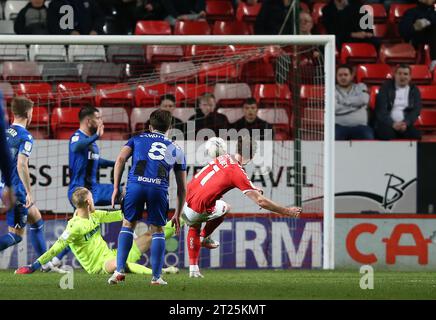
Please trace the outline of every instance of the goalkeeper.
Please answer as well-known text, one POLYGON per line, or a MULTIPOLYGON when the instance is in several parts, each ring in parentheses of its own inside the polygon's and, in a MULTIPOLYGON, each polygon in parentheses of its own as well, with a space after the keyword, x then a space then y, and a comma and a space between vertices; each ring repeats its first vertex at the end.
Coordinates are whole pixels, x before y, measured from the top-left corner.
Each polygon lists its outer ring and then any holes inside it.
MULTIPOLYGON (((75 190, 72 196, 73 205, 77 208, 73 217, 69 220, 65 231, 47 252, 40 256, 32 265, 19 268, 14 272, 17 274, 28 274, 40 269, 42 264, 43 265, 49 261, 68 246, 70 246, 71 250, 82 266, 89 274, 108 274, 113 273, 116 269, 116 250, 111 250, 101 235, 100 227, 100 223, 108 223, 122 221, 123 215, 121 210, 115 211, 105 211, 95 210, 93 197, 90 191, 84 187, 80 187, 75 190)), ((152 275, 152 270, 142 265, 136 263, 140 258, 142 253, 148 250, 151 242, 151 235, 147 233, 135 239, 127 260, 127 264, 128 272, 137 274, 152 275)), ((171 227, 171 221, 165 227, 165 238, 168 239, 174 235, 175 228, 171 227)), ((163 273, 177 273, 178 269, 174 267, 163 269, 163 273)))

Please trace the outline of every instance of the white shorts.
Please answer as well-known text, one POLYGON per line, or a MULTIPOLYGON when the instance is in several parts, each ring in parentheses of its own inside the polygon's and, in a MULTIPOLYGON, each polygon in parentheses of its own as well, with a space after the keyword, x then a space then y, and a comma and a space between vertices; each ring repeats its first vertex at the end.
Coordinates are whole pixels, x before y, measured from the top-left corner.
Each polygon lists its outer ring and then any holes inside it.
POLYGON ((216 200, 214 211, 210 214, 206 213, 198 213, 188 207, 187 203, 185 203, 182 214, 181 216, 188 226, 199 224, 212 220, 216 219, 226 214, 228 210, 228 206, 227 203, 221 200, 216 200))

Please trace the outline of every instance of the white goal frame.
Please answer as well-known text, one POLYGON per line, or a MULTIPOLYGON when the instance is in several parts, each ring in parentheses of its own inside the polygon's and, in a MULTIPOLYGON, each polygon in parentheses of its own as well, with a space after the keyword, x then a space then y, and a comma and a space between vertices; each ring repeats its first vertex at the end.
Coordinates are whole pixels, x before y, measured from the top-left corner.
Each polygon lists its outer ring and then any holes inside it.
POLYGON ((335 102, 334 98, 335 88, 335 35, 281 35, 273 36, 267 35, 241 36, 237 35, 225 36, 121 36, 105 35, 87 36, 76 35, 72 36, 52 35, 1 35, 0 44, 14 44, 29 45, 33 44, 60 45, 68 44, 87 45, 145 45, 149 44, 160 45, 178 45, 197 44, 220 45, 238 44, 247 45, 320 45, 324 47, 325 98, 324 121, 323 188, 324 192, 323 213, 323 269, 334 269, 335 217, 334 192, 335 179, 334 170, 334 144, 335 102))

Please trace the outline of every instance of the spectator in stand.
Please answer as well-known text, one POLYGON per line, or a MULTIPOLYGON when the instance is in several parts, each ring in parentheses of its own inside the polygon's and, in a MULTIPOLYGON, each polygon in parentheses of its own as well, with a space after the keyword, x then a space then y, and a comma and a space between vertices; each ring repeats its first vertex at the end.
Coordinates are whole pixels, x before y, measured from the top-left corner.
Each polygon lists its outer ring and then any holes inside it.
POLYGON ((373 129, 368 126, 368 112, 367 108, 369 100, 369 96, 367 86, 363 83, 353 83, 354 73, 352 67, 347 65, 342 65, 337 68, 336 75, 337 84, 336 85, 335 95, 336 99, 335 110, 335 128, 336 140, 349 140, 353 139, 370 140, 374 139, 373 129))
POLYGON ((434 8, 435 0, 418 0, 418 5, 414 8, 407 10, 401 20, 399 26, 399 30, 402 37, 408 42, 410 42, 417 48, 422 45, 428 44, 430 48, 430 55, 431 59, 430 70, 433 71, 436 66, 436 12, 434 8))
MULTIPOLYGON (((165 94, 160 97, 159 106, 159 108, 168 111, 173 115, 174 111, 176 107, 176 99, 174 95, 172 94, 165 94)), ((175 132, 177 131, 172 131, 169 135, 173 134, 176 138, 183 138, 184 136, 185 130, 185 126, 184 122, 180 120, 180 119, 173 116, 172 115, 171 128, 171 129, 175 129, 179 131, 175 132)), ((145 124, 145 130, 148 130, 150 123, 149 119, 145 124)))
POLYGON ((48 34, 49 32, 47 22, 47 8, 44 4, 45 0, 30 0, 28 4, 19 12, 17 17, 14 23, 14 30, 16 34, 48 34))
POLYGON ((288 12, 291 7, 292 0, 266 0, 262 2, 262 6, 258 15, 255 22, 254 31, 255 35, 268 35, 291 34, 295 34, 293 24, 292 14, 286 19, 288 12))
POLYGON ((176 20, 197 20, 206 18, 205 5, 205 0, 159 0, 166 14, 166 20, 174 27, 176 20))
POLYGON ((360 12, 361 3, 357 0, 331 0, 322 10, 322 22, 328 34, 334 34, 336 37, 336 44, 338 51, 340 51, 342 44, 348 42, 366 42, 371 43, 378 48, 380 44, 379 38, 374 37, 371 29, 361 29, 360 22, 364 14, 360 12))
MULTIPOLYGON (((219 129, 228 129, 230 125, 226 116, 217 112, 216 109, 216 99, 214 95, 210 93, 206 93, 199 97, 197 103, 196 114, 190 117, 189 121, 195 121, 195 133, 197 133, 203 129, 210 129, 214 132, 216 136, 219 136, 219 129)), ((189 124, 187 129, 189 131, 189 124)), ((189 132, 188 135, 189 138, 189 132)))
POLYGON ((239 131, 244 129, 248 129, 249 133, 252 138, 257 139, 264 140, 265 138, 273 140, 274 136, 273 129, 272 125, 262 119, 258 118, 258 106, 256 100, 253 98, 247 98, 243 106, 243 117, 231 125, 233 128, 239 131), (265 130, 270 130, 269 132, 265 130))
POLYGON ((141 20, 162 20, 166 18, 165 12, 162 5, 162 2, 158 0, 137 0, 136 3, 136 18, 138 21, 141 20))
POLYGON ((411 84, 411 70, 409 65, 401 64, 395 69, 394 79, 389 79, 382 85, 376 98, 375 117, 375 131, 378 138, 383 140, 400 139, 421 139, 421 133, 413 126, 420 114, 421 106, 421 95, 419 90, 415 85, 411 84))
POLYGON ((48 10, 48 25, 50 34, 65 35, 95 35, 104 33, 102 29, 105 21, 105 18, 98 4, 93 0, 51 0, 48 10), (72 18, 65 18, 65 15, 69 13, 60 13, 63 6, 69 6, 73 8, 73 14, 72 18))

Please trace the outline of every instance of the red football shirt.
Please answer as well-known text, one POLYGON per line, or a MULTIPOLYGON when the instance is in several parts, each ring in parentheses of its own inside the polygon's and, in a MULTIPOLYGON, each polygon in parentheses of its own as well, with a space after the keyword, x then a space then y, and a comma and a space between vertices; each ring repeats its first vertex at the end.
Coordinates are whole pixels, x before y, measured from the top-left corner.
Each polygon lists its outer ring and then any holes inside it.
POLYGON ((243 168, 233 156, 227 154, 219 157, 212 161, 198 172, 188 184, 186 202, 191 209, 198 213, 212 212, 214 208, 216 200, 220 199, 225 193, 234 188, 238 188, 244 193, 254 190, 262 191, 253 185, 243 168))

